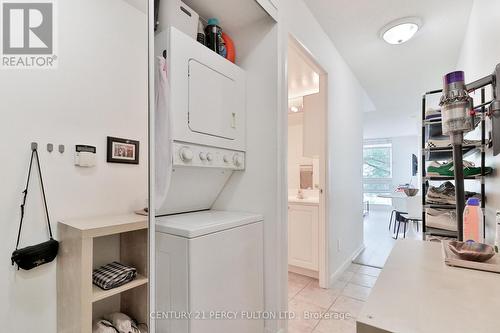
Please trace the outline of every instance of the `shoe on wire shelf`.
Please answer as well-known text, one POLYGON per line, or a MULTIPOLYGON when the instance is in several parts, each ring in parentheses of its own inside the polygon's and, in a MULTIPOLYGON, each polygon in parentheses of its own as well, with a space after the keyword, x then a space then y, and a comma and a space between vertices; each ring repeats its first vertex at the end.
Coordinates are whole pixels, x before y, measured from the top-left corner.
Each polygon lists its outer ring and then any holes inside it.
MULTIPOLYGON (((452 145, 449 139, 440 140, 438 139, 429 139, 426 144, 426 148, 452 148, 452 145)), ((463 144, 464 147, 469 146, 477 146, 481 144, 481 140, 472 140, 464 139, 463 144)))
MULTIPOLYGON (((428 176, 437 176, 454 177, 454 165, 452 161, 443 163, 436 162, 434 161, 428 166, 427 171, 428 176)), ((472 177, 481 175, 481 168, 474 165, 474 163, 464 160, 463 163, 464 168, 463 169, 464 177, 472 177)), ((491 174, 493 170, 491 167, 485 167, 484 170, 485 175, 491 174)))

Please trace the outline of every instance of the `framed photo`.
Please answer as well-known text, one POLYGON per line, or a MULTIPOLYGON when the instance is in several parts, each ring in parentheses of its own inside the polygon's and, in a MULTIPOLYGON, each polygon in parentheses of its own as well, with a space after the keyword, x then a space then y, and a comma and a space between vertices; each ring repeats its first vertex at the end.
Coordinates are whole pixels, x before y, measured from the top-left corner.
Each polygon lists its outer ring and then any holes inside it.
POLYGON ((107 137, 107 163, 112 163, 139 164, 139 141, 113 137, 107 137))

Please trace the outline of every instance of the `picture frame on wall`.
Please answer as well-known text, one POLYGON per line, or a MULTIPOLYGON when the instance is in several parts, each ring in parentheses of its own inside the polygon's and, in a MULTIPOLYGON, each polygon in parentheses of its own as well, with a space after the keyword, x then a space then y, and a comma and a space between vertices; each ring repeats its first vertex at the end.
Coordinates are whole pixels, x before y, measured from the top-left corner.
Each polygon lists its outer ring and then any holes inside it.
POLYGON ((110 163, 137 164, 139 164, 139 151, 140 143, 139 141, 121 138, 107 136, 107 162, 110 163))

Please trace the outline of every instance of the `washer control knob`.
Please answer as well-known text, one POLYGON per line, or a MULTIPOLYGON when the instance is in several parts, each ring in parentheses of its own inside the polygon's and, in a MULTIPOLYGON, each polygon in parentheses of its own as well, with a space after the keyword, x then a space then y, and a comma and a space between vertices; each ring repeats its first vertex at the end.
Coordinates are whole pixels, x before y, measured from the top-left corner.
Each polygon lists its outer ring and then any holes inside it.
POLYGON ((207 154, 203 152, 200 152, 199 155, 200 160, 205 161, 207 158, 207 154))
POLYGON ((234 165, 238 167, 241 166, 243 161, 242 160, 241 156, 240 156, 237 154, 236 153, 233 157, 233 161, 234 165))
POLYGON ((229 163, 231 160, 229 156, 228 155, 224 155, 223 158, 224 163, 229 163))
POLYGON ((185 162, 190 162, 193 158, 194 157, 193 153, 191 149, 187 147, 182 147, 179 152, 181 160, 185 162))
POLYGON ((208 153, 206 156, 206 157, 209 162, 213 160, 213 157, 211 153, 208 153))

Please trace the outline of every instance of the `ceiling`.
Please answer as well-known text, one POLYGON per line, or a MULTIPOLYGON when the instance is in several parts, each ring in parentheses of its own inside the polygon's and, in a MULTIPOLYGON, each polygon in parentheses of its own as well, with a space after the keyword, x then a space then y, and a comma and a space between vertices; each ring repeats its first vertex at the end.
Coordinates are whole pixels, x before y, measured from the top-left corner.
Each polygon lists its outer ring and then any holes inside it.
POLYGON ((421 96, 423 92, 441 87, 441 79, 444 74, 455 69, 465 33, 473 0, 376 0, 306 0, 307 4, 346 61, 350 66, 375 105, 377 115, 371 113, 369 119, 374 117, 418 122, 421 107, 421 96), (379 36, 380 30, 389 22, 405 17, 416 17, 422 20, 422 27, 410 41, 401 45, 388 45, 379 36))
POLYGON ((299 50, 295 44, 289 42, 288 49, 288 98, 292 99, 303 96, 313 94, 319 92, 319 76, 310 63, 310 60, 299 50))

